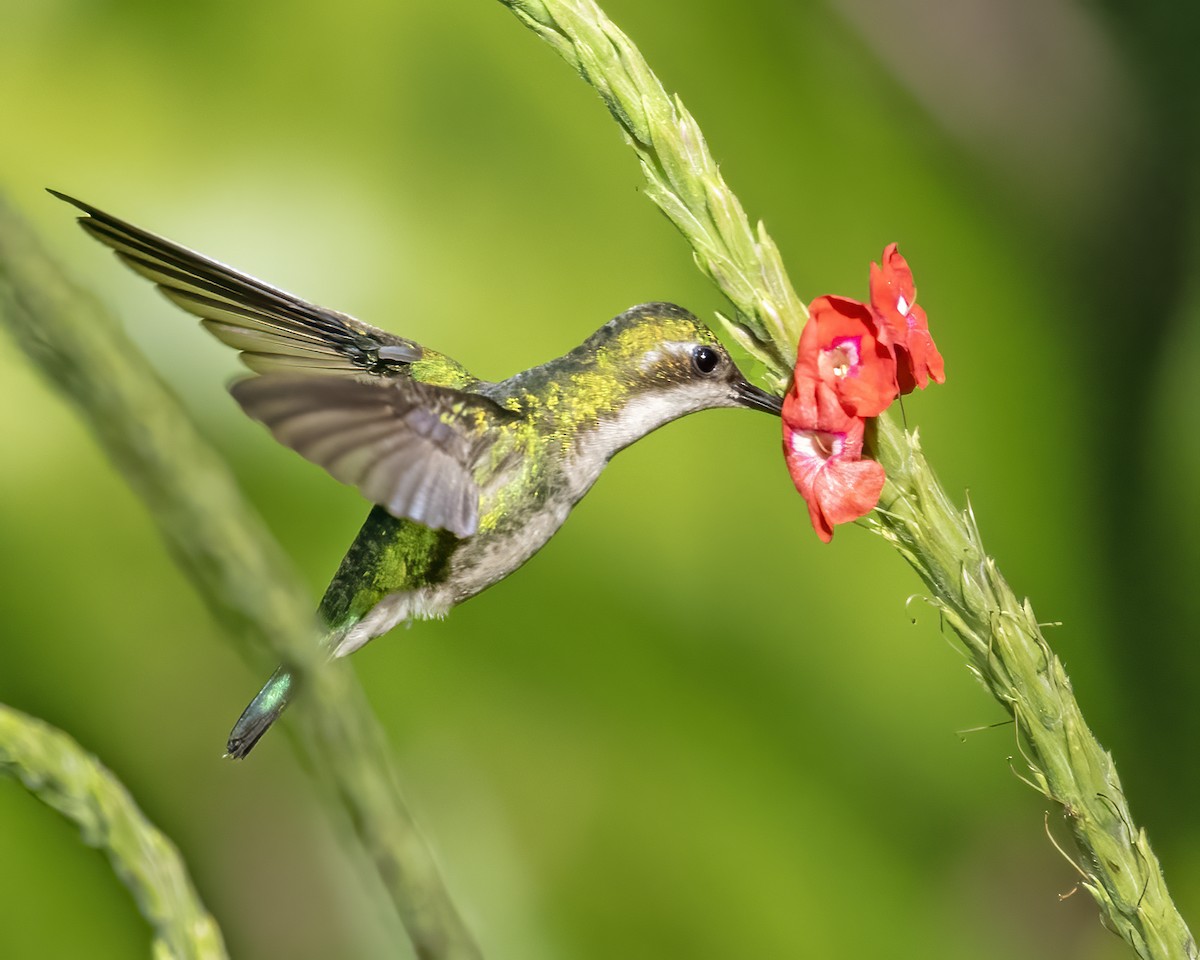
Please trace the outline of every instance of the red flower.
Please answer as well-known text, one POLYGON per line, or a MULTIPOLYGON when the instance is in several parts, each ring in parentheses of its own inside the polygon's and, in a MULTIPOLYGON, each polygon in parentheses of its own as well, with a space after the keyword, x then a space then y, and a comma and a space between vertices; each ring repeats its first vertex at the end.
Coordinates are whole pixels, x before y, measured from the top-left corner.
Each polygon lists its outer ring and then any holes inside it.
POLYGON ((843 297, 818 297, 810 306, 810 317, 801 334, 794 379, 831 386, 844 411, 852 416, 871 417, 881 414, 897 396, 897 369, 892 350, 878 339, 875 319, 869 306, 843 297))
POLYGON ((911 270, 897 248, 897 244, 891 243, 883 250, 882 266, 872 263, 870 273, 871 305, 878 320, 880 341, 896 350, 897 380, 900 393, 909 393, 916 387, 925 388, 931 379, 938 383, 945 382, 944 362, 931 337, 925 312, 915 303, 916 293, 911 270))
POLYGON ((865 419, 848 414, 842 409, 832 387, 823 382, 807 383, 798 381, 785 399, 783 409, 783 444, 786 461, 796 487, 806 501, 814 530, 823 542, 831 542, 834 525, 855 520, 871 511, 877 503, 885 481, 884 469, 877 461, 861 459, 865 419), (815 411, 818 415, 814 421, 807 418, 815 411))
POLYGON ((944 364, 928 330, 925 312, 915 304, 915 285, 906 262, 893 243, 884 249, 881 266, 872 263, 870 278, 871 304, 834 296, 816 298, 811 305, 810 318, 800 337, 792 386, 782 408, 784 454, 795 485, 806 500, 812 524, 821 540, 830 542, 835 525, 860 518, 875 508, 887 477, 880 463, 861 457, 866 420, 882 413, 899 394, 926 387, 929 381, 944 382, 944 364))

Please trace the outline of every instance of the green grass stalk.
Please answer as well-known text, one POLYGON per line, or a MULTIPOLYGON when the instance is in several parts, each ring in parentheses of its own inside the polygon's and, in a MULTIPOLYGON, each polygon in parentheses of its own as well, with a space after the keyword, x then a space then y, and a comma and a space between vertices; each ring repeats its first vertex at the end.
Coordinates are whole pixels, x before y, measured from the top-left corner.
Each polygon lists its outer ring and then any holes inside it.
MULTIPOLYGON (((887 414, 875 421, 873 450, 889 475, 879 508, 866 522, 911 564, 931 592, 931 601, 968 651, 970 669, 1014 719, 1022 739, 1029 784, 1059 805, 1079 849, 1075 864, 1106 925, 1123 937, 1144 960, 1197 960, 1197 944, 1171 900, 1157 859, 1132 817, 1110 755, 1099 745, 1083 718, 1062 665, 1046 643, 1028 600, 1019 600, 983 548, 972 513, 954 507, 922 455, 916 433, 907 433, 887 414)), ((788 278, 777 249, 761 223, 752 231, 740 204, 721 177, 700 130, 678 97, 669 96, 637 49, 592 0, 501 0, 519 19, 545 40, 596 89, 637 155, 648 183, 647 192, 691 244, 696 262, 734 305, 734 318, 719 317, 731 338, 766 365, 765 385, 781 389, 787 382, 805 312, 788 278)))
POLYGON ((227 955, 218 926, 200 901, 177 849, 144 815, 126 789, 109 770, 70 737, 42 721, 0 703, 0 774, 18 779, 32 793, 78 826, 86 843, 104 850, 119 878, 129 890, 154 932, 153 956, 158 960, 224 960, 227 955))

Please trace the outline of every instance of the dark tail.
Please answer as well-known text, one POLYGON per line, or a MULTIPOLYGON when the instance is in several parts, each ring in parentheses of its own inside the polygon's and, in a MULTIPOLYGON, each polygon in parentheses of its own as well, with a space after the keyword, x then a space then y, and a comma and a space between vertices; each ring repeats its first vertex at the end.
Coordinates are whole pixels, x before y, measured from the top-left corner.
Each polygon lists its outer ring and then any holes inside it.
POLYGON ((237 759, 244 758, 287 706, 293 688, 293 676, 280 666, 243 712, 231 731, 227 744, 227 756, 237 759))

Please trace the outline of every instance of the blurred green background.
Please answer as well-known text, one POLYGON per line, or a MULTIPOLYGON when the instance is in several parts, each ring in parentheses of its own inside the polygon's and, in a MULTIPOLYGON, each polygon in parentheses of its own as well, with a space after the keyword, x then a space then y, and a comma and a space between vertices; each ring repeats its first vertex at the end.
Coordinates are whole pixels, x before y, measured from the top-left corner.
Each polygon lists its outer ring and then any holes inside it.
MULTIPOLYGON (((1000 710, 970 678, 906 567, 885 545, 852 526, 822 547, 781 463, 777 425, 760 415, 720 410, 672 425, 621 455, 559 536, 518 574, 441 622, 400 630, 354 658, 393 742, 411 801, 490 960, 776 957, 1113 958, 1130 955, 1100 924, 1074 873, 1044 835, 1045 801, 1013 776, 1014 734, 1000 710)), ((867 263, 895 239, 913 265, 950 380, 904 404, 948 490, 970 495, 986 542, 1017 591, 1031 596, 1100 740, 1110 748, 1184 916, 1200 917, 1198 560, 1200 452, 1195 424, 1198 303, 1194 56, 1168 5, 1029 0, 607 2, 606 8, 693 111, 751 217, 766 219, 804 299, 829 292, 866 297, 867 263)), ((595 95, 497 2, 153 3, 146 0, 0 0, 0 189, 35 222, 56 255, 118 312, 234 469, 318 597, 365 513, 364 503, 243 419, 222 386, 238 371, 232 355, 74 228, 72 212, 40 191, 52 185, 302 295, 429 344, 493 379, 563 352, 628 305, 669 298, 707 317, 723 306, 668 223, 641 195, 638 167, 595 95)), ((239 766, 221 759, 226 730, 264 677, 240 660, 169 561, 141 509, 62 401, 0 338, 0 700, 59 724, 107 762, 182 850, 236 957, 303 959, 408 956, 402 934, 278 733, 239 766)), ((0 957, 145 956, 149 934, 104 860, 57 817, 8 781, 0 783, 0 957)))

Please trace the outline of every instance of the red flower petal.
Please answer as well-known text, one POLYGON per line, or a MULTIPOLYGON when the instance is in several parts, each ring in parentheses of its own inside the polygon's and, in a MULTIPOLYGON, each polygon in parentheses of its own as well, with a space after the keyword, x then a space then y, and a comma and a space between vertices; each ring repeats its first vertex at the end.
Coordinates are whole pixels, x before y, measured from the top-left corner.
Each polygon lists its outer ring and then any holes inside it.
POLYGON ((855 461, 842 461, 832 462, 818 475, 814 491, 816 500, 823 515, 830 524, 838 524, 853 521, 869 513, 877 504, 886 479, 884 468, 877 461, 860 459, 855 461))
POLYGON ((908 317, 916 298, 915 287, 911 271, 904 257, 898 253, 897 244, 893 243, 884 248, 881 266, 872 262, 870 270, 870 291, 871 305, 879 319, 880 339, 890 345, 905 344, 908 333, 908 317))
POLYGON ((884 469, 876 461, 860 459, 863 439, 864 421, 860 417, 845 418, 842 430, 807 429, 788 420, 785 413, 783 429, 785 458, 797 489, 805 498, 813 527, 822 541, 829 542, 832 538, 834 525, 854 520, 868 513, 877 504, 885 479, 884 469))
POLYGON ((852 429, 853 417, 843 408, 833 387, 817 379, 802 374, 797 375, 783 402, 782 419, 795 429, 810 429, 838 433, 843 433, 852 429))
POLYGON ((909 393, 916 387, 924 389, 930 380, 942 384, 945 380, 944 361, 929 332, 924 311, 918 306, 913 306, 910 313, 915 319, 905 345, 896 347, 898 363, 898 382, 901 393, 909 393))
POLYGON ((878 416, 897 396, 896 362, 891 350, 878 339, 875 318, 868 305, 847 298, 827 296, 815 299, 810 306, 810 318, 803 331, 799 342, 795 375, 797 381, 813 381, 829 385, 848 414, 861 417, 878 416))
POLYGON ((872 263, 870 273, 871 306, 878 320, 880 341, 895 348, 897 363, 897 380, 900 394, 909 393, 916 387, 925 388, 930 379, 941 384, 945 379, 943 359, 936 347, 929 331, 925 312, 915 303, 916 293, 911 270, 893 242, 886 247, 881 258, 882 266, 872 263))

